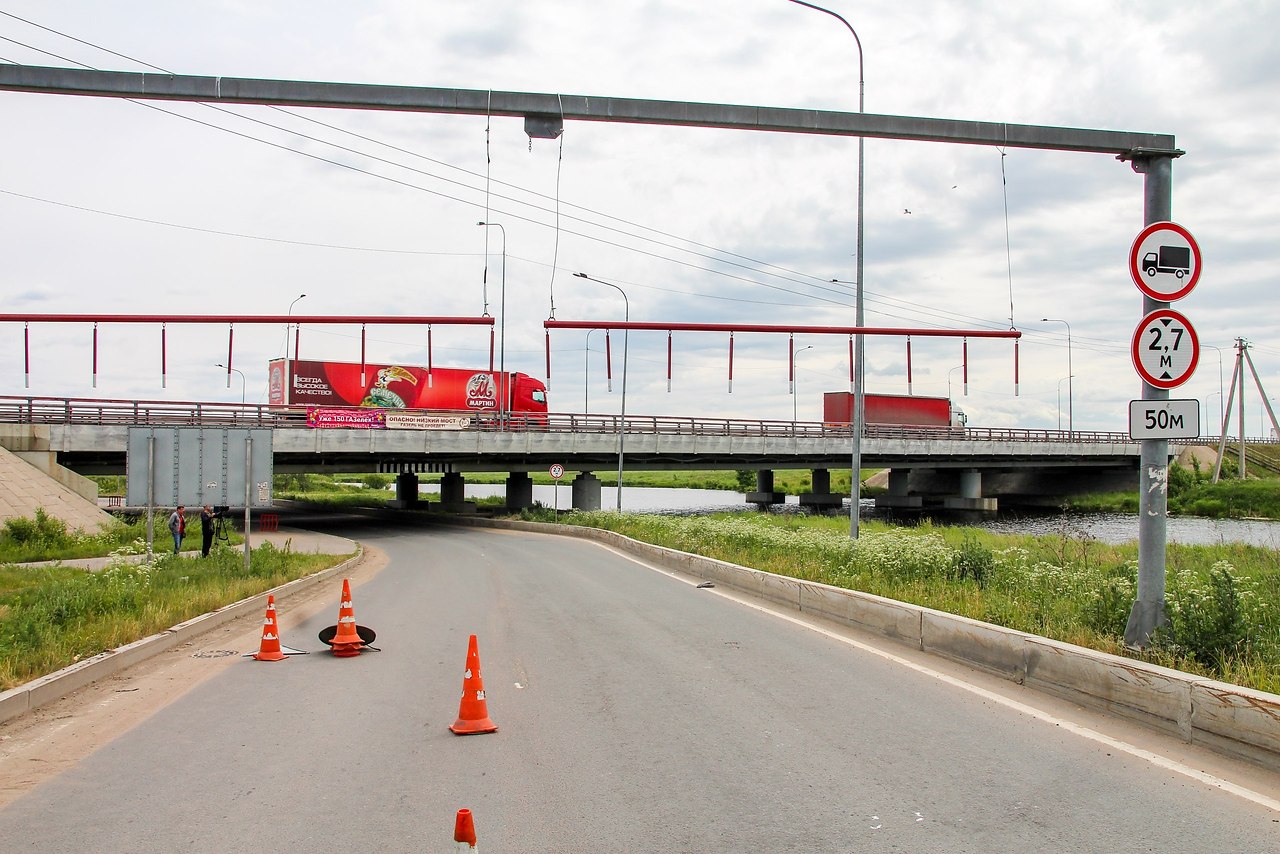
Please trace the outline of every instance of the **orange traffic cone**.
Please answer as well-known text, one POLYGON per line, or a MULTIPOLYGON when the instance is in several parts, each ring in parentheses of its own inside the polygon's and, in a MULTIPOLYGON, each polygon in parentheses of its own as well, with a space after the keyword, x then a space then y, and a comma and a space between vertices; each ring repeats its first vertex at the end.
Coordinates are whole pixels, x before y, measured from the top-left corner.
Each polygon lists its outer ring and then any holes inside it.
POLYGON ((489 717, 480 668, 476 635, 471 635, 469 639, 468 652, 458 719, 449 728, 456 734, 473 734, 495 732, 498 728, 489 717))
POLYGON ((264 661, 283 661, 286 657, 282 650, 273 595, 269 595, 267 605, 260 647, 259 651, 251 657, 257 660, 264 661))
POLYGON ((352 657, 360 654, 364 644, 358 633, 350 592, 349 580, 344 578, 343 583, 339 614, 335 635, 329 641, 334 655, 338 657, 352 657))
POLYGON ((459 809, 456 817, 454 834, 455 850, 459 851, 476 852, 478 849, 472 814, 469 809, 459 809))

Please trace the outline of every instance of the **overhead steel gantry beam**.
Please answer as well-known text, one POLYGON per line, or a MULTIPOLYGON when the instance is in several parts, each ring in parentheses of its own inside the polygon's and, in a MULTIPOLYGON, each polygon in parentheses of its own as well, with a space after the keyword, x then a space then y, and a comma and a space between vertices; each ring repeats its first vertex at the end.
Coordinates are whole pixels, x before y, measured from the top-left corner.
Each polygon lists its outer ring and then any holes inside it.
POLYGON ((738 105, 476 90, 121 72, 0 64, 0 90, 40 93, 235 104, 253 104, 474 115, 684 126, 910 140, 1113 154, 1125 159, 1154 156, 1179 157, 1173 135, 1148 133, 738 105))

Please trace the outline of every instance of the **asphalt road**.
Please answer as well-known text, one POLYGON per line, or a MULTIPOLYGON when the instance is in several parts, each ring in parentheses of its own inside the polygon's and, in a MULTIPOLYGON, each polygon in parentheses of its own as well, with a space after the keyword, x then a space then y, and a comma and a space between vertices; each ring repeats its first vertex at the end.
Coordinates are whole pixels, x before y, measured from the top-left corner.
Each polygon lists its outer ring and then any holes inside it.
MULTIPOLYGON (((406 852, 451 850, 453 817, 460 806, 472 809, 483 852, 1268 852, 1280 849, 1280 814, 1059 726, 922 671, 641 564, 591 543, 530 534, 451 528, 396 530, 374 522, 339 532, 386 551, 389 566, 352 593, 357 621, 377 630, 379 651, 344 660, 320 652, 270 664, 244 659, 170 704, 74 767, 0 810, 0 850, 54 852, 406 852), (453 736, 469 634, 477 634, 489 711, 497 734, 453 736)), ((336 617, 336 609, 284 638, 288 646, 320 650, 315 634, 336 617)))

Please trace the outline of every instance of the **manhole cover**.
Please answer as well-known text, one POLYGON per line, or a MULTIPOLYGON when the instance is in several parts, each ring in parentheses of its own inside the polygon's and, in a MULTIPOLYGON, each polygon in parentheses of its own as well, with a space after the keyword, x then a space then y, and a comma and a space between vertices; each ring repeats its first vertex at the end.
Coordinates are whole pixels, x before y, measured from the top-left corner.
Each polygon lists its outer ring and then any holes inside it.
POLYGON ((207 650, 192 654, 194 658, 217 658, 238 655, 237 651, 223 650, 207 650))

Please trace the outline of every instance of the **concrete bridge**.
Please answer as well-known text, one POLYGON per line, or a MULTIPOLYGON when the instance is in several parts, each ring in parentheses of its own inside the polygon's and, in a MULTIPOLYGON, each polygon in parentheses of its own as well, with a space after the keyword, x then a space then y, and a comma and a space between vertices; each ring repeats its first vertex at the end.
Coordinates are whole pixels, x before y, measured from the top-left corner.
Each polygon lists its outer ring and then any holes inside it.
MULTIPOLYGON (((397 474, 397 500, 405 506, 416 502, 419 473, 440 473, 442 505, 463 508, 464 472, 507 472, 507 503, 512 509, 532 506, 532 472, 544 472, 557 463, 571 474, 573 507, 596 510, 600 505, 599 471, 617 471, 621 449, 625 471, 723 469, 756 471, 756 489, 746 500, 763 507, 785 501, 773 484, 775 470, 810 469, 813 491, 799 496, 802 506, 838 507, 846 496, 831 492, 829 470, 850 467, 851 429, 806 422, 640 416, 553 414, 533 420, 499 420, 470 413, 421 413, 424 429, 318 429, 307 426, 305 408, 215 403, 0 397, 0 435, 9 450, 55 454, 57 463, 81 474, 124 474, 128 428, 151 425, 160 428, 269 427, 272 431, 273 465, 276 473, 377 471, 397 474)), ((863 432, 862 466, 888 469, 888 493, 877 497, 877 506, 905 509, 938 506, 950 509, 993 511, 999 498, 1014 504, 1054 504, 1067 494, 1136 488, 1140 448, 1124 434, 1007 429, 886 427, 871 425, 863 432)))

